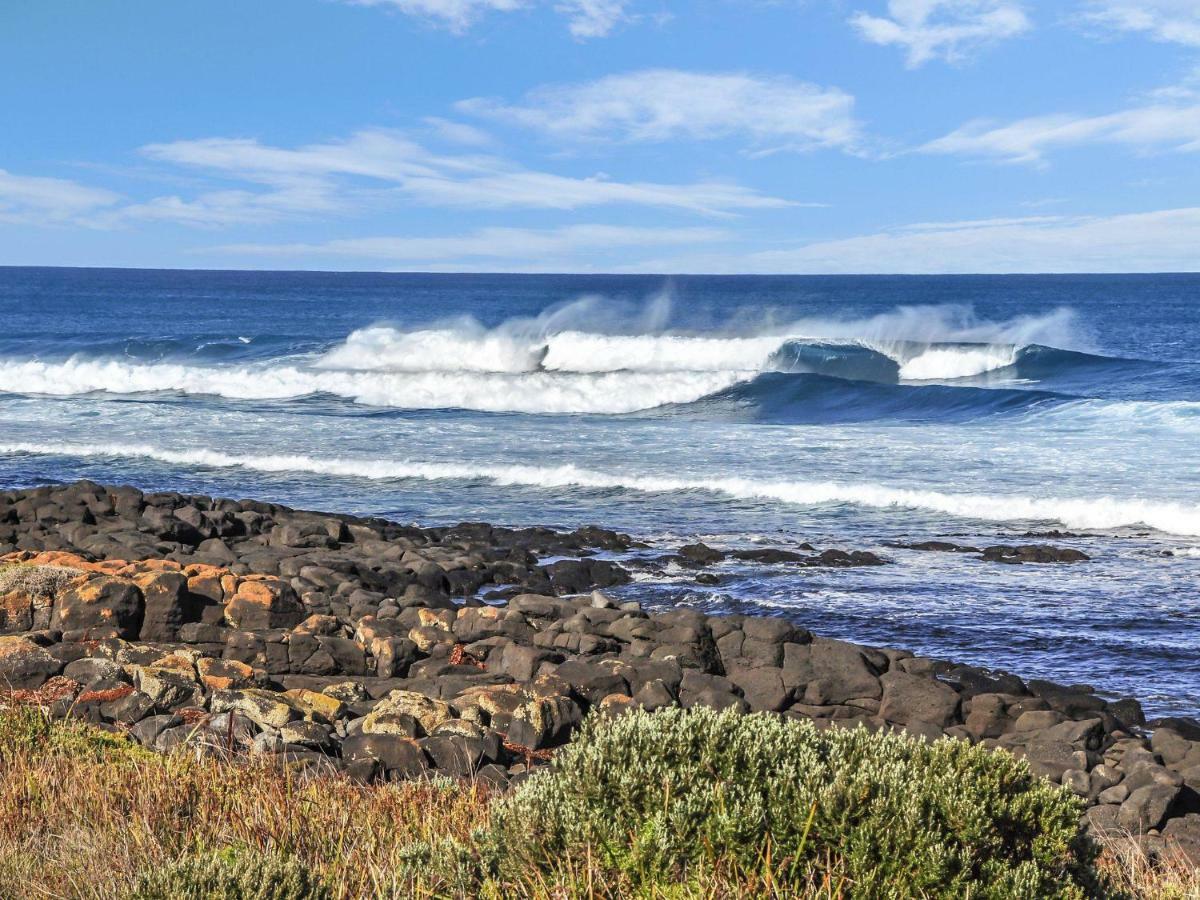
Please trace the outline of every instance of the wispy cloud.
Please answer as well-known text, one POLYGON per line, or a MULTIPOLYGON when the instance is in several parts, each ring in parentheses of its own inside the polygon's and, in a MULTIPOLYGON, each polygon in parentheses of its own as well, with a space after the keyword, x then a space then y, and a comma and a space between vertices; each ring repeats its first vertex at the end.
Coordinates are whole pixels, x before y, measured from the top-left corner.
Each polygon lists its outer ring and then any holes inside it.
POLYGON ((390 265, 434 266, 448 264, 469 264, 480 259, 505 261, 508 267, 542 269, 556 261, 580 261, 578 254, 618 249, 708 243, 728 238, 727 231, 710 228, 673 228, 631 227, 589 224, 549 229, 536 229, 501 227, 485 228, 465 234, 435 237, 421 236, 394 236, 345 239, 316 243, 271 244, 255 243, 209 248, 207 252, 267 257, 340 258, 360 259, 390 265))
POLYGON ((341 0, 352 5, 362 6, 385 7, 404 14, 428 20, 458 32, 465 31, 488 12, 510 12, 529 5, 523 0, 341 0))
POLYGON ((638 272, 791 273, 801 274, 890 273, 1144 272, 1200 270, 1194 247, 1200 246, 1200 207, 1105 216, 1033 216, 916 223, 853 237, 750 252, 736 249, 741 241, 735 232, 713 228, 661 228, 584 225, 548 229, 490 228, 445 237, 369 237, 314 243, 272 244, 253 243, 207 248, 202 252, 254 258, 295 258, 336 268, 339 260, 362 260, 385 267, 433 270, 541 271, 590 270, 638 272))
POLYGON ((89 187, 66 179, 17 175, 0 169, 0 222, 12 224, 88 224, 88 219, 97 212, 113 206, 121 200, 120 195, 104 189, 89 187))
POLYGON ((1190 46, 1200 46, 1200 5, 1194 0, 1092 0, 1083 7, 1085 20, 1091 24, 1116 32, 1141 34, 1158 41, 1184 44, 1190 46))
POLYGON ((580 40, 608 36, 621 22, 629 19, 627 0, 564 0, 556 4, 555 9, 568 17, 568 29, 573 36, 580 40))
POLYGON ((1166 149, 1185 151, 1200 151, 1200 105, 1151 104, 1104 115, 1092 116, 1061 114, 1031 117, 1004 124, 983 120, 972 122, 919 148, 921 152, 933 154, 951 154, 993 159, 1005 162, 1043 164, 1047 153, 1054 149, 1095 144, 1115 144, 1143 150, 1166 149))
POLYGON ((294 215, 336 212, 407 201, 426 205, 487 209, 516 208, 571 210, 593 206, 618 204, 672 209, 707 215, 725 215, 739 211, 792 205, 789 201, 734 184, 715 181, 674 184, 616 181, 602 174, 580 177, 531 170, 491 155, 437 155, 399 133, 366 129, 344 140, 286 148, 247 139, 211 138, 150 145, 142 149, 143 155, 155 161, 201 170, 225 180, 260 188, 224 189, 200 194, 193 198, 165 197, 132 207, 122 214, 127 217, 172 220, 194 225, 268 221, 294 215))
POLYGON ((480 147, 488 147, 495 143, 491 135, 481 129, 466 123, 435 116, 427 116, 422 121, 434 135, 444 141, 465 146, 480 147))
POLYGON ((874 44, 898 46, 905 51, 907 66, 915 68, 937 58, 952 62, 961 61, 978 48, 1027 32, 1032 26, 1022 4, 1013 0, 888 0, 886 15, 858 12, 849 21, 864 39, 874 44))
POLYGON ((796 248, 755 253, 738 260, 734 267, 742 271, 808 273, 953 273, 1197 271, 1200 265, 1195 249, 1200 245, 1200 208, 1183 208, 1142 213, 1094 217, 1040 216, 1023 218, 922 224, 846 239, 812 243, 796 248))
POLYGON ((476 98, 459 102, 460 111, 515 125, 531 128, 560 139, 658 142, 674 139, 705 140, 732 137, 766 149, 854 148, 861 139, 860 128, 853 115, 854 97, 840 89, 822 87, 786 77, 768 77, 742 73, 707 73, 668 69, 652 69, 607 76, 591 82, 540 87, 526 95, 520 103, 510 105, 498 99, 476 98))
MULTIPOLYGON (((457 33, 463 33, 489 13, 511 12, 533 6, 538 0, 341 0, 352 5, 382 7, 432 22, 457 33)), ((575 38, 582 40, 606 36, 623 21, 631 18, 627 12, 628 0, 559 0, 552 8, 566 18, 568 29, 575 38)))

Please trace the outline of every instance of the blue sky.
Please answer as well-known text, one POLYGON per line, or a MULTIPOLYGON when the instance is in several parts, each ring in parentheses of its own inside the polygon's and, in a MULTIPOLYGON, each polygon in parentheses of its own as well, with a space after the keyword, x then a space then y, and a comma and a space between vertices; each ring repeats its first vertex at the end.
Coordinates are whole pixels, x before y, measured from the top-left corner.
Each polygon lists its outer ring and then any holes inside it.
POLYGON ((846 272, 1200 271, 1200 2, 1196 0, 705 0, 204 0, 41 0, 2 4, 0 21, 0 264, 439 271, 846 272))

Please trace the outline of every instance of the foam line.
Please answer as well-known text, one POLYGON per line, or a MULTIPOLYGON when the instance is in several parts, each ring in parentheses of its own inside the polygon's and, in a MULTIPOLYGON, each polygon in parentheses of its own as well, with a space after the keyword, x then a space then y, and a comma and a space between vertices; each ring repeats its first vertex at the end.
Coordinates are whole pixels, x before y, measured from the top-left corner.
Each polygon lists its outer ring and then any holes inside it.
POLYGON ((235 455, 207 449, 176 451, 141 445, 78 444, 49 448, 32 444, 0 444, 0 453, 94 457, 149 458, 173 465, 244 468, 268 473, 297 472, 370 479, 481 480, 504 486, 619 489, 647 493, 703 492, 736 499, 770 500, 803 506, 846 504, 875 508, 907 508, 928 510, 962 518, 990 521, 1054 521, 1071 528, 1104 529, 1144 525, 1164 532, 1190 536, 1200 535, 1200 506, 1113 497, 1065 498, 956 493, 900 488, 868 483, 840 483, 828 481, 774 481, 731 477, 691 478, 612 474, 568 465, 545 467, 518 465, 484 466, 452 463, 424 463, 405 460, 331 459, 300 455, 235 455))

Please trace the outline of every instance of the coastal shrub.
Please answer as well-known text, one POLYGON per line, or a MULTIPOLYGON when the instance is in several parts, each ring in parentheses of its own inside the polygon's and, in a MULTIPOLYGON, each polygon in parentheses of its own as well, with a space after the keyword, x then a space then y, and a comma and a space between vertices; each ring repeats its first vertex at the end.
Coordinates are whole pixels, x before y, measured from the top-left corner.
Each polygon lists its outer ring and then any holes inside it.
POLYGON ((122 734, 117 734, 77 721, 54 721, 37 707, 20 706, 0 711, 0 764, 16 755, 26 756, 30 754, 67 756, 75 758, 109 761, 116 759, 142 760, 154 759, 156 755, 122 734))
POLYGON ((0 567, 0 595, 20 590, 32 596, 47 599, 54 598, 59 590, 81 575, 80 571, 67 567, 43 565, 11 564, 0 567))
POLYGON ((690 710, 637 711, 609 720, 592 717, 546 772, 533 777, 494 809, 492 836, 501 873, 531 868, 554 872, 564 858, 596 857, 636 885, 682 877, 695 865, 731 861, 787 893, 805 893, 836 873, 850 897, 1082 898, 1094 895, 1093 850, 1080 831, 1080 803, 1063 789, 1032 776, 1025 762, 952 739, 928 744, 903 736, 837 729, 819 731, 811 724, 763 714, 747 716, 700 707, 690 710))
POLYGON ((228 848, 214 853, 188 855, 164 867, 153 869, 143 874, 133 894, 133 900, 332 900, 333 894, 319 877, 293 857, 281 854, 267 854, 242 848, 228 848))

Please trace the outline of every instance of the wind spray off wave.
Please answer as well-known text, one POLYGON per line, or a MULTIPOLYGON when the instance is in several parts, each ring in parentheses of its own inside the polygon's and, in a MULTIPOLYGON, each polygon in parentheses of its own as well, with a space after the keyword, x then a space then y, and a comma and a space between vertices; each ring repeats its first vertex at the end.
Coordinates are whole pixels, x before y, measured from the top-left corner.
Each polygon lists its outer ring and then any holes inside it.
POLYGON ((952 382, 988 374, 1017 384, 1027 379, 1023 364, 1036 358, 1042 372, 1074 366, 1080 359, 1104 360, 1061 348, 1082 342, 1069 310, 988 323, 959 306, 902 307, 886 314, 856 319, 801 318, 788 322, 730 320, 710 329, 669 329, 669 309, 660 299, 635 315, 613 316, 593 297, 532 317, 512 318, 490 328, 467 316, 416 329, 383 324, 356 330, 339 343, 320 352, 281 355, 246 363, 198 364, 192 359, 143 361, 134 356, 119 359, 80 352, 65 359, 0 359, 0 391, 17 394, 64 396, 95 394, 115 396, 170 393, 240 400, 288 400, 323 394, 365 406, 401 409, 449 409, 536 414, 621 414, 691 404, 768 373, 823 375, 861 383, 952 382))

